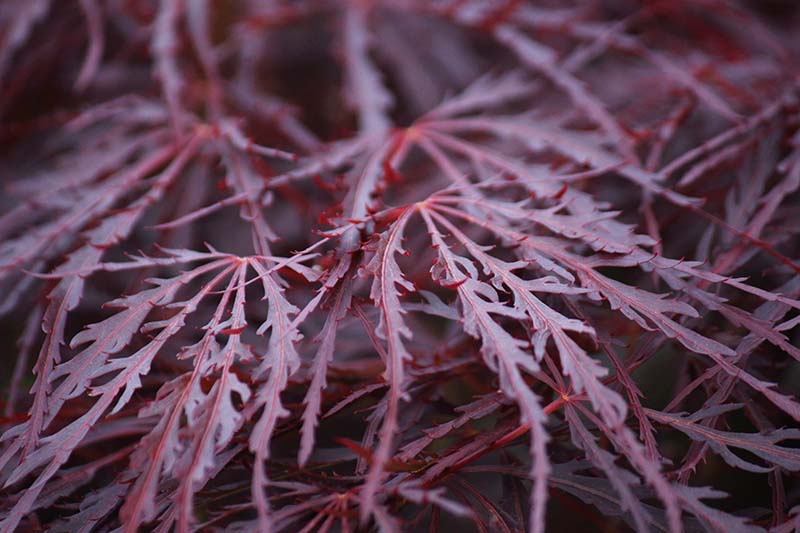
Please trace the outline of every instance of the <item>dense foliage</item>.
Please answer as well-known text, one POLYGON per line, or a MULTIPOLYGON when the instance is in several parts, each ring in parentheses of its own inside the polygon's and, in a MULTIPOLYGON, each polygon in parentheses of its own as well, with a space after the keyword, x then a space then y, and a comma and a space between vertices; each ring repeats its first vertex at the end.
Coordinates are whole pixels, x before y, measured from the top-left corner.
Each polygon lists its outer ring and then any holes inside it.
POLYGON ((5 391, 0 446, 0 531, 53 531, 454 531, 637 530, 783 533, 800 529, 800 348, 800 143, 798 7, 792 3, 713 0, 535 2, 467 0, 7 0, 0 4, 0 299, 5 391))

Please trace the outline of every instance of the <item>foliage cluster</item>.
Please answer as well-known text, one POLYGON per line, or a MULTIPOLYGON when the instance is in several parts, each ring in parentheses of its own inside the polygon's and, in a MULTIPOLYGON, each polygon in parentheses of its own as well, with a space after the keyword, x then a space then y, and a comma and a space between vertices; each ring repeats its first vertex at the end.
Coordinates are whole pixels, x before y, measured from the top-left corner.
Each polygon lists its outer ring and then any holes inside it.
POLYGON ((564 528, 783 533, 800 529, 800 350, 797 345, 800 316, 800 122, 797 36, 785 30, 798 8, 787 5, 776 19, 751 3, 719 0, 525 2, 472 0, 7 0, 0 7, 0 162, 4 190, 0 203, 0 300, 5 388, 0 449, 0 530, 5 531, 380 531, 542 531, 564 528))

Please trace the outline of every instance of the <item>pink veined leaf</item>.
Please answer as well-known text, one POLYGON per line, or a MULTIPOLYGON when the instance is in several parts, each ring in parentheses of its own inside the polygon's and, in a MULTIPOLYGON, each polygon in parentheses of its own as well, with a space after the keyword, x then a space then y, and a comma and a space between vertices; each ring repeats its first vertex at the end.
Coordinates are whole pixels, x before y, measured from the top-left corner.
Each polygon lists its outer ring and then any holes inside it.
POLYGON ((300 365, 300 359, 294 344, 303 337, 292 322, 291 317, 299 312, 298 308, 286 300, 278 278, 269 272, 260 261, 255 260, 250 263, 258 275, 268 304, 267 318, 258 329, 257 333, 261 335, 269 330, 270 336, 266 351, 263 355, 257 357, 259 361, 257 378, 266 380, 258 386, 245 411, 252 414, 259 409, 263 410, 250 435, 249 448, 255 455, 256 463, 251 485, 252 497, 258 516, 259 528, 263 531, 271 531, 273 526, 269 511, 269 505, 264 492, 267 481, 264 463, 270 456, 270 439, 279 419, 290 414, 281 402, 280 395, 287 385, 289 377, 297 371, 300 365))
MULTIPOLYGON (((117 119, 126 129, 116 133, 130 133, 129 129, 144 126, 152 127, 157 126, 162 127, 169 123, 168 108, 160 101, 133 94, 126 94, 85 109, 65 125, 67 132, 76 133, 83 131, 87 133, 88 129, 110 119, 117 119)), ((168 131, 160 130, 157 135, 168 139, 168 131)))
MULTIPOLYGON (((375 407, 366 419, 367 423, 362 436, 360 445, 361 449, 368 451, 373 449, 378 438, 381 427, 381 422, 385 423, 388 407, 388 393, 375 406, 375 407)), ((369 472, 371 466, 374 462, 374 456, 367 453, 361 453, 358 457, 355 470, 357 474, 364 474, 369 472)))
MULTIPOLYGON (((277 236, 267 221, 259 201, 259 194, 261 190, 260 180, 243 154, 228 144, 219 147, 224 165, 227 171, 226 179, 235 194, 245 196, 240 205, 240 217, 249 223, 253 246, 256 253, 260 255, 270 255, 270 242, 275 240, 277 236)), ((219 145, 224 141, 218 141, 219 145)))
POLYGON ((721 275, 712 271, 698 268, 702 263, 695 261, 676 260, 654 255, 640 249, 634 249, 628 256, 602 257, 593 258, 592 265, 597 266, 640 266, 645 269, 653 268, 657 275, 673 287, 677 285, 705 304, 709 301, 706 297, 699 297, 697 289, 691 289, 684 284, 675 282, 675 276, 682 277, 690 276, 696 280, 701 280, 717 284, 722 283, 756 296, 765 301, 773 301, 782 303, 794 308, 800 308, 800 301, 786 296, 778 292, 770 292, 745 283, 745 278, 739 278, 721 275))
POLYGON ((530 529, 534 532, 544 531, 547 490, 547 479, 550 470, 546 447, 549 437, 545 428, 546 415, 540 405, 539 399, 524 380, 520 367, 529 373, 538 372, 540 368, 536 360, 523 349, 527 343, 513 337, 490 316, 494 314, 518 319, 527 316, 522 312, 499 304, 496 289, 479 281, 477 271, 471 262, 452 253, 437 228, 429 211, 423 207, 421 211, 433 243, 438 252, 440 263, 432 268, 432 276, 441 284, 455 286, 462 304, 462 325, 468 334, 482 340, 481 351, 487 364, 499 377, 501 390, 510 398, 515 400, 521 411, 522 422, 529 425, 531 434, 530 448, 533 461, 531 476, 534 481, 534 489, 531 494, 530 529))
POLYGON ((745 533, 755 533, 763 530, 757 526, 748 524, 748 520, 719 510, 706 504, 701 500, 719 498, 723 497, 724 493, 705 487, 694 487, 675 484, 674 489, 678 494, 683 504, 692 514, 698 518, 708 533, 720 531, 733 531, 745 533))
MULTIPOLYGON (((613 222, 611 213, 601 213, 602 204, 596 202, 588 195, 567 189, 567 182, 593 178, 626 167, 623 161, 619 160, 607 166, 592 168, 586 171, 562 175, 556 174, 543 165, 531 165, 503 153, 491 147, 474 143, 443 130, 462 130, 457 125, 488 118, 474 118, 464 117, 450 120, 422 120, 411 127, 407 136, 427 154, 455 186, 448 191, 442 191, 434 196, 448 197, 447 192, 469 196, 476 205, 489 200, 477 188, 503 188, 503 179, 518 182, 528 190, 531 196, 542 197, 564 198, 563 203, 574 213, 588 214, 598 212, 593 218, 596 224, 608 227, 612 234, 621 233, 624 225, 613 222), (469 161, 469 166, 462 170, 455 159, 446 150, 469 161), (488 169, 496 170, 500 175, 485 176, 488 169), (480 183, 474 184, 470 179, 472 173, 480 183)), ((487 133, 491 131, 501 137, 509 135, 508 126, 495 129, 467 125, 462 133, 487 133)), ((540 151, 547 144, 543 141, 530 148, 536 152, 540 151)), ((636 236, 637 243, 651 242, 646 236, 636 236)), ((526 143, 533 144, 531 135, 523 136, 526 143)), ((602 155, 597 154, 596 161, 602 160, 602 155)), ((582 159, 576 158, 577 162, 583 164, 582 159)))
POLYGON ((755 464, 735 454, 731 448, 748 451, 768 463, 793 472, 800 469, 800 451, 776 444, 784 440, 795 440, 800 438, 800 431, 791 429, 776 430, 768 433, 745 433, 724 431, 703 425, 699 420, 729 411, 740 406, 734 405, 725 405, 702 410, 690 415, 676 414, 647 410, 648 416, 659 422, 667 424, 687 435, 693 440, 706 443, 728 463, 737 468, 758 473, 769 472, 773 467, 766 467, 755 464))
MULTIPOLYGON (((330 303, 330 311, 321 332, 315 340, 319 344, 311 367, 312 379, 304 400, 306 406, 303 415, 303 425, 301 431, 302 436, 298 459, 301 465, 306 463, 312 451, 314 442, 314 432, 318 423, 322 400, 322 392, 326 386, 326 376, 328 365, 333 358, 338 327, 350 306, 352 298, 352 280, 346 278, 340 282, 338 287, 332 288, 335 292, 330 303)), ((327 283, 322 290, 328 290, 327 283)))
POLYGON ((247 138, 245 134, 236 123, 236 122, 230 119, 226 119, 221 122, 220 129, 222 135, 229 139, 232 144, 238 149, 244 152, 258 154, 267 157, 283 159, 290 161, 297 161, 297 155, 284 151, 255 144, 251 139, 247 138))
MULTIPOLYGON (((637 420, 640 428, 639 435, 645 447, 648 459, 653 460, 659 456, 658 448, 655 438, 655 429, 646 414, 640 398, 644 396, 632 377, 628 375, 628 371, 620 357, 616 352, 612 339, 601 333, 597 339, 597 343, 611 362, 615 372, 615 376, 627 394, 630 410, 637 420)), ((581 314, 574 302, 566 302, 567 306, 580 317, 581 314)))
POLYGON ((199 252, 194 250, 165 248, 156 247, 164 256, 130 255, 130 261, 118 261, 99 262, 89 267, 83 268, 74 268, 66 263, 49 274, 35 274, 37 278, 58 280, 73 276, 79 276, 85 279, 94 273, 102 271, 111 272, 137 271, 149 268, 182 265, 194 262, 224 259, 230 260, 237 257, 232 254, 224 253, 211 249, 207 252, 199 252))
POLYGON ((386 384, 382 383, 375 383, 357 390, 347 396, 324 413, 323 418, 326 418, 332 416, 357 400, 364 396, 386 387, 386 384))
POLYGON ((560 294, 581 294, 586 290, 579 287, 563 285, 554 278, 540 278, 536 280, 522 280, 510 270, 528 265, 523 262, 504 265, 487 254, 471 241, 457 228, 443 217, 434 211, 430 215, 446 227, 484 267, 488 273, 492 273, 496 279, 495 286, 507 286, 514 296, 514 306, 516 311, 531 320, 533 331, 532 342, 535 356, 539 359, 543 356, 548 338, 552 338, 560 355, 564 373, 571 378, 575 391, 579 393, 586 391, 595 406, 613 426, 624 420, 626 413, 625 403, 621 397, 601 384, 598 380, 607 374, 607 370, 589 356, 565 331, 587 334, 593 338, 595 334, 593 329, 582 322, 568 318, 555 311, 533 295, 533 292, 550 292, 560 294))
POLYGON ((735 307, 724 304, 718 307, 718 311, 733 324, 745 327, 753 334, 758 336, 758 338, 765 340, 778 347, 791 356, 796 360, 800 361, 800 348, 791 344, 791 341, 782 332, 794 328, 792 323, 776 325, 751 315, 735 307))
POLYGON ((92 325, 75 336, 70 343, 72 347, 87 344, 90 345, 68 361, 57 366, 50 374, 49 381, 54 381, 63 376, 69 377, 65 380, 59 383, 52 395, 51 416, 57 412, 63 401, 81 394, 86 390, 91 379, 101 371, 103 363, 112 355, 125 347, 143 324, 145 317, 155 305, 164 305, 171 302, 180 285, 196 277, 225 265, 228 261, 222 260, 185 273, 173 280, 152 280, 158 286, 111 303, 123 310, 101 322, 92 325), (92 370, 87 376, 77 372, 77 368, 92 370))
POLYGON ((600 295, 609 302, 612 309, 620 311, 629 319, 637 323, 644 329, 651 329, 649 321, 669 338, 673 338, 694 352, 709 355, 734 355, 734 351, 721 343, 705 337, 679 324, 667 315, 675 313, 690 316, 698 316, 697 311, 686 303, 675 300, 666 299, 665 295, 657 295, 622 283, 607 277, 594 270, 590 261, 582 261, 565 251, 561 257, 576 267, 578 276, 583 286, 600 295))
POLYGON ((417 290, 418 293, 426 302, 420 302, 410 303, 405 306, 410 311, 418 311, 431 316, 436 316, 448 319, 452 321, 458 320, 458 312, 453 305, 444 303, 435 293, 424 290, 417 290))
POLYGON ((142 440, 131 456, 131 466, 133 471, 137 473, 131 489, 124 494, 125 502, 119 514, 135 525, 155 515, 154 502, 162 470, 168 472, 172 471, 183 448, 178 435, 178 422, 183 412, 181 399, 189 394, 188 382, 190 378, 184 375, 163 385, 157 394, 156 399, 139 411, 140 417, 160 416, 159 420, 142 440))
POLYGON ((361 492, 361 522, 365 522, 377 509, 376 498, 380 483, 385 476, 384 465, 391 455, 394 437, 397 430, 397 420, 400 401, 405 396, 405 376, 404 365, 413 358, 406 348, 404 339, 410 339, 412 335, 403 318, 404 311, 400 301, 397 286, 413 292, 414 286, 404 278, 396 261, 395 255, 403 253, 402 244, 403 232, 414 210, 408 209, 381 236, 378 250, 368 267, 374 278, 369 296, 380 310, 380 318, 376 334, 387 342, 387 355, 384 379, 389 385, 387 396, 387 412, 381 427, 379 442, 361 492))
POLYGON ((648 530, 653 519, 644 508, 639 498, 633 492, 639 484, 639 480, 629 472, 615 465, 617 458, 611 453, 599 447, 596 442, 594 437, 582 422, 578 413, 572 407, 567 407, 566 415, 575 443, 587 452, 587 460, 598 468, 602 470, 620 498, 621 508, 630 512, 637 529, 642 532, 648 530))
MULTIPOLYGON (((473 199, 440 197, 435 199, 435 204, 447 204, 472 205, 484 212, 496 214, 510 221, 519 222, 525 221, 541 225, 554 233, 572 239, 580 239, 597 251, 627 254, 633 253, 637 246, 647 246, 655 244, 651 238, 634 233, 630 227, 612 220, 619 213, 590 210, 592 206, 580 205, 590 209, 581 209, 579 213, 563 213, 570 205, 570 200, 547 209, 532 209, 522 205, 485 199, 473 199)), ((441 207, 443 211, 449 207, 441 207)))
MULTIPOLYGON (((191 375, 184 374, 178 379, 164 386, 158 395, 162 399, 141 410, 140 416, 161 415, 161 418, 148 436, 142 442, 153 447, 143 446, 137 450, 136 463, 142 470, 142 475, 138 476, 132 492, 123 508, 123 514, 134 528, 140 519, 149 520, 154 516, 154 503, 158 481, 162 469, 168 473, 177 473, 179 468, 185 470, 186 466, 179 466, 179 458, 187 447, 179 441, 178 433, 183 415, 192 420, 201 419, 206 415, 203 405, 212 394, 205 395, 199 386, 199 381, 220 364, 219 355, 225 353, 232 357, 243 353, 237 335, 231 335, 224 353, 215 340, 216 335, 228 329, 239 330, 243 321, 244 276, 247 262, 240 262, 238 267, 230 266, 219 275, 219 280, 236 269, 209 323, 201 340, 183 350, 179 357, 194 360, 191 375), (231 294, 235 289, 237 300, 235 304, 237 310, 227 321, 223 319, 231 294)), ((236 390, 244 400, 249 399, 249 390, 234 377, 227 376, 231 362, 229 357, 223 357, 222 366, 226 367, 222 385, 215 383, 216 390, 223 389, 216 399, 222 399, 227 389, 236 390), (236 380, 230 385, 228 379, 236 380)), ((181 475, 184 488, 188 483, 200 482, 206 474, 197 470, 190 475, 181 475), (199 474, 200 480, 194 479, 199 474)), ((236 424, 241 423, 242 417, 234 411, 226 414, 226 422, 236 424)), ((208 452, 201 446, 193 445, 198 452, 208 452)), ((205 438, 214 437, 213 432, 204 434, 205 438)), ((230 411, 231 407, 228 403, 222 407, 230 411)), ((184 492, 191 495, 191 486, 184 492)), ((213 423, 213 418, 207 419, 207 423, 213 423)), ((184 522, 188 518, 182 515, 184 522)))
MULTIPOLYGON (((162 520, 154 531, 160 533, 166 533, 172 530, 173 526, 177 519, 176 515, 179 511, 176 505, 176 491, 170 491, 168 490, 157 494, 156 507, 163 510, 161 515, 162 520)), ((217 454, 214 467, 208 474, 209 479, 216 478, 225 468, 230 466, 231 461, 245 450, 245 446, 238 444, 234 444, 223 453, 217 454)), ((242 505, 237 508, 239 509, 247 508, 242 505)), ((205 523, 197 525, 204 528, 205 523)))
MULTIPOLYGON (((427 123, 438 132, 487 132, 502 138, 516 138, 527 144, 533 151, 541 151, 543 147, 550 147, 554 150, 578 163, 601 169, 613 168, 618 173, 635 184, 680 206, 687 206, 695 204, 697 200, 664 188, 661 183, 664 179, 663 174, 650 172, 611 153, 599 146, 596 138, 589 134, 567 130, 549 120, 534 121, 502 116, 496 117, 462 118, 433 121, 427 123)), ((436 139, 443 140, 448 139, 440 134, 436 139)))
MULTIPOLYGON (((166 531, 171 530, 176 520, 176 490, 164 490, 156 493, 154 507, 157 511, 160 522, 154 531, 166 531)), ((239 445, 235 445, 228 450, 216 456, 216 463, 213 470, 209 474, 210 478, 216 477, 224 467, 230 463, 230 459, 238 453, 242 452, 243 446, 239 445)), ((136 478, 136 471, 132 470, 133 475, 131 477, 136 478)), ((172 488, 174 485, 168 483, 167 487, 172 488)), ((147 461, 146 456, 143 460, 147 461)))
POLYGON ((173 220, 152 226, 152 229, 158 230, 171 229, 193 223, 202 218, 212 214, 228 206, 240 204, 250 196, 250 193, 242 192, 225 198, 208 206, 197 209, 173 220))
POLYGON ((582 109, 607 132, 626 158, 635 160, 632 141, 629 136, 598 99, 591 94, 581 82, 566 70, 557 65, 555 54, 553 50, 529 38, 511 26, 504 25, 494 29, 494 34, 499 41, 508 47, 529 67, 541 73, 553 83, 566 92, 576 106, 582 109))
MULTIPOLYGON (((765 328, 767 324, 771 324, 775 325, 775 330, 779 332, 787 331, 785 326, 793 321, 781 322, 791 310, 788 306, 779 302, 765 302, 758 307, 752 314, 752 320, 765 328)), ((749 354, 754 350, 765 340, 766 340, 782 347, 779 343, 773 341, 770 335, 755 328, 747 328, 751 330, 751 333, 744 337, 737 348, 737 354, 749 354)), ((795 297, 800 293, 800 279, 794 278, 778 288, 780 291, 788 296, 795 297)), ((784 348, 786 352, 794 357, 797 350, 793 351, 784 348)))
POLYGON ((685 188, 694 184, 706 174, 713 170, 715 167, 723 165, 741 156, 742 152, 748 148, 749 142, 741 142, 743 143, 732 144, 717 152, 711 157, 707 158, 689 169, 681 178, 677 183, 677 187, 681 188, 685 188))
POLYGON ((791 97, 787 93, 786 97, 779 98, 775 101, 765 106, 756 113, 745 120, 678 156, 661 169, 660 173, 669 176, 696 160, 708 156, 738 138, 746 134, 755 132, 758 127, 772 120, 783 111, 791 97))
POLYGON ((156 72, 160 82, 169 111, 174 135, 179 139, 183 134, 183 126, 185 122, 184 111, 181 101, 181 94, 184 87, 184 83, 177 60, 178 42, 178 34, 177 27, 183 4, 182 0, 166 0, 160 4, 153 28, 151 44, 151 52, 154 58, 156 72))
POLYGON ((654 490, 659 499, 664 503, 667 522, 671 531, 681 531, 681 502, 673 487, 661 472, 661 465, 655 460, 647 457, 645 449, 636 439, 628 427, 624 425, 613 427, 606 424, 585 408, 579 402, 574 406, 588 419, 593 422, 614 445, 616 449, 620 450, 635 469, 654 490))
POLYGON ((761 235, 766 225, 778 207, 785 198, 800 188, 800 134, 796 134, 792 139, 792 143, 795 148, 789 156, 779 163, 778 171, 785 175, 784 179, 768 191, 761 201, 762 206, 752 219, 747 230, 750 235, 761 235))
POLYGON ((191 445, 182 451, 181 459, 175 466, 175 472, 181 480, 177 497, 180 503, 177 524, 178 531, 188 532, 193 521, 193 497, 195 492, 204 486, 214 468, 217 455, 225 450, 245 420, 233 403, 232 394, 236 393, 245 405, 252 394, 248 386, 241 382, 233 370, 234 361, 250 358, 249 352, 241 341, 241 333, 247 326, 245 315, 245 283, 248 263, 243 261, 232 276, 220 302, 221 309, 227 307, 231 293, 235 294, 230 318, 220 321, 218 313, 207 327, 207 334, 212 340, 208 350, 195 355, 194 365, 201 370, 194 375, 216 379, 207 394, 202 391, 200 380, 193 380, 190 386, 192 390, 186 404, 187 423, 193 430, 191 445), (227 341, 221 348, 212 338, 219 334, 228 334, 227 341))
MULTIPOLYGON (((787 310, 786 306, 772 302, 766 302, 757 309, 749 322, 755 321, 760 325, 756 328, 749 326, 752 332, 742 341, 737 349, 737 356, 741 362, 746 359, 755 348, 764 340, 768 339, 772 342, 776 342, 768 326, 778 320, 787 310)), ((712 430, 720 418, 718 414, 713 414, 713 408, 724 404, 728 397, 733 391, 733 386, 738 376, 730 374, 721 379, 721 391, 710 398, 706 405, 711 406, 702 411, 713 415, 705 419, 701 417, 696 418, 695 422, 705 422, 712 430)), ((700 444, 696 441, 682 467, 681 472, 689 472, 703 458, 708 447, 706 443, 700 444)), ((696 385, 721 373, 723 369, 713 366, 680 393, 684 396, 689 394, 694 390, 696 385)), ((790 398, 781 396, 769 390, 771 394, 789 405, 788 411, 779 400, 776 404, 794 417, 798 407, 790 398)), ((790 293, 796 290, 795 284, 789 283, 780 288, 790 293)), ((680 395, 665 410, 670 411, 670 406, 680 401, 680 395)))
MULTIPOLYGON (((594 42, 570 55, 562 64, 563 68, 572 71, 579 68, 592 59, 608 45, 639 55, 664 72, 673 83, 683 86, 694 94, 702 102, 725 118, 735 121, 741 118, 727 103, 710 88, 695 77, 687 67, 678 64, 667 55, 647 48, 634 37, 623 32, 625 20, 613 27, 607 27, 597 24, 583 23, 569 24, 567 31, 572 33, 577 37, 594 39, 594 42)), ((550 26, 563 23, 542 18, 532 10, 521 10, 520 17, 524 24, 535 27, 550 26)))
POLYGON ((100 490, 90 492, 80 505, 78 512, 55 524, 51 530, 55 533, 89 533, 113 511, 124 497, 128 490, 128 484, 116 481, 100 490))
MULTIPOLYGON (((554 182, 549 173, 538 171, 515 158, 506 155, 490 147, 479 145, 441 131, 447 128, 447 124, 453 120, 436 120, 422 123, 417 126, 418 134, 421 138, 420 144, 432 157, 437 163, 441 160, 441 156, 433 155, 431 148, 445 149, 467 158, 475 168, 489 167, 513 176, 536 194, 542 196, 553 196, 561 188, 561 184, 554 182)), ((467 180, 462 176, 455 177, 456 170, 451 168, 445 171, 453 182, 463 182, 467 180)), ((470 119, 462 118, 456 120, 461 121, 470 119)))
MULTIPOLYGON (((161 471, 181 475, 181 501, 191 499, 195 485, 203 485, 210 470, 215 467, 214 458, 227 446, 237 426, 244 421, 230 402, 230 394, 235 391, 245 402, 250 396, 249 388, 229 371, 235 357, 248 357, 236 334, 230 335, 225 349, 220 347, 214 337, 234 325, 237 330, 244 321, 244 282, 248 261, 235 261, 220 272, 207 286, 212 288, 233 273, 201 340, 185 348, 179 357, 193 359, 193 371, 166 385, 159 393, 159 400, 141 412, 140 416, 162 415, 159 421, 137 451, 136 462, 142 471, 126 501, 121 514, 126 517, 126 525, 135 531, 140 522, 154 518, 156 491, 161 471), (180 441, 179 434, 181 420, 184 415, 190 425, 205 429, 196 433, 191 432, 190 446, 180 441), (199 381, 221 366, 221 376, 208 394, 204 394, 199 381), (222 320, 233 291, 236 295, 231 319, 222 320), (216 409, 220 409, 221 415, 215 417, 216 409), (215 449, 210 452, 208 447, 213 445, 215 449)), ((192 518, 183 514, 179 518, 179 527, 183 527, 192 518)), ((192 505, 187 504, 183 509, 192 510, 192 505)))
POLYGON ((371 143, 371 137, 358 137, 337 142, 327 146, 325 151, 300 160, 300 165, 296 168, 272 178, 266 183, 264 187, 277 187, 314 176, 323 172, 337 170, 348 164, 367 149, 371 143))
POLYGON ((446 99, 432 110, 423 116, 420 120, 435 119, 456 116, 461 114, 484 110, 500 105, 508 101, 512 101, 529 94, 531 89, 531 84, 525 81, 520 72, 511 72, 501 76, 484 76, 477 79, 457 95, 446 99))
MULTIPOLYGON (((194 312, 201 301, 210 291, 210 286, 206 285, 203 291, 199 292, 186 302, 177 302, 170 305, 179 309, 177 313, 168 319, 149 322, 142 327, 142 332, 160 330, 153 340, 129 357, 107 360, 105 364, 92 372, 92 377, 100 376, 118 369, 128 372, 131 366, 142 368, 141 372, 130 375, 129 379, 122 381, 123 373, 105 385, 92 387, 91 395, 98 395, 102 393, 109 393, 124 385, 123 393, 112 411, 112 414, 122 408, 129 400, 135 389, 141 385, 140 375, 149 370, 150 362, 172 336, 183 327, 185 317, 194 312)), ((215 278, 211 283, 216 283, 219 278, 215 278)), ((228 271, 223 271, 224 276, 228 271)))
MULTIPOLYGON (((406 155, 408 136, 400 132, 390 135, 386 138, 379 136, 368 137, 371 141, 371 147, 363 161, 356 166, 353 173, 354 182, 344 201, 351 220, 360 220, 366 217, 375 205, 374 195, 382 180, 386 179, 386 168, 390 166, 394 167, 398 166, 406 155)), ((354 251, 356 243, 356 232, 350 230, 345 236, 341 247, 343 252, 350 254, 354 251)), ((341 270, 350 265, 343 260, 338 268, 341 276, 341 270)))
MULTIPOLYGON (((724 372, 741 379, 751 387, 762 394, 777 406, 797 420, 800 415, 800 406, 793 399, 774 390, 772 383, 765 382, 735 366, 725 359, 735 352, 721 344, 701 336, 665 316, 651 313, 648 307, 642 305, 640 309, 635 309, 636 313, 649 318, 651 316, 656 319, 656 324, 668 337, 677 339, 691 349, 696 345, 701 353, 708 355, 724 372)), ((503 236, 510 241, 541 252, 563 262, 580 276, 586 276, 590 281, 596 279, 600 275, 575 256, 566 252, 552 240, 542 237, 532 238, 528 235, 474 217, 465 213, 458 213, 459 217, 491 231, 498 236, 503 236)), ((619 299, 621 304, 627 299, 620 294, 611 296, 619 299)), ((651 294, 647 298, 659 300, 656 295, 651 294)), ((632 290, 635 294, 640 289, 628 288, 624 291, 632 290)), ((663 301, 660 305, 673 305, 663 301)), ((549 268, 547 262, 543 266, 549 268)))
MULTIPOLYGON (((42 329, 45 334, 45 340, 40 351, 35 367, 37 377, 31 390, 34 395, 34 400, 29 410, 30 418, 26 423, 25 435, 16 440, 0 459, 0 464, 5 464, 10 457, 9 453, 12 449, 21 453, 23 458, 35 448, 40 434, 44 427, 47 404, 47 395, 51 392, 50 375, 54 366, 61 362, 60 350, 64 340, 64 332, 67 313, 78 305, 84 284, 83 278, 76 276, 71 279, 60 281, 48 295, 49 303, 42 318, 42 329)), ((99 250, 86 248, 83 255, 89 255, 89 261, 100 256, 99 250)))
POLYGON ((354 4, 346 8, 344 16, 344 52, 348 82, 348 96, 352 106, 358 110, 360 131, 367 136, 382 135, 391 127, 391 121, 387 113, 393 102, 392 96, 382 85, 379 73, 368 57, 369 43, 369 35, 367 27, 368 9, 367 4, 354 4))
POLYGON ((53 392, 55 411, 68 398, 88 389, 93 378, 116 372, 110 380, 91 389, 91 394, 100 397, 86 413, 59 431, 41 439, 41 444, 29 457, 27 462, 18 466, 7 479, 6 484, 14 483, 42 465, 47 465, 0 525, 12 530, 33 503, 45 484, 69 458, 73 450, 79 445, 90 429, 111 406, 119 395, 112 413, 122 408, 130 399, 135 389, 141 385, 140 375, 148 372, 153 359, 165 344, 184 324, 184 319, 213 288, 213 281, 206 285, 189 302, 182 302, 180 311, 168 320, 152 323, 160 331, 153 340, 130 356, 114 359, 109 357, 126 346, 154 305, 166 305, 171 303, 179 287, 188 280, 222 266, 218 263, 211 263, 170 280, 152 280, 157 287, 116 302, 124 310, 73 338, 73 344, 91 344, 71 360, 56 367, 51 375, 53 380, 66 366, 81 366, 86 373, 71 373, 53 392), (120 342, 109 329, 118 331, 124 340, 120 342))
MULTIPOLYGON (((85 392, 93 378, 109 370, 103 366, 109 362, 109 357, 125 348, 140 329, 151 310, 156 306, 164 306, 172 303, 178 290, 185 284, 202 275, 227 266, 231 260, 221 259, 185 272, 175 278, 150 280, 155 287, 147 289, 133 295, 110 302, 109 306, 121 309, 121 311, 100 322, 91 325, 73 337, 70 343, 71 347, 88 345, 72 358, 56 367, 50 374, 50 381, 55 382, 58 378, 65 376, 52 393, 50 411, 51 416, 57 412, 63 402, 85 392)), ((176 306, 183 306, 183 314, 191 312, 199 300, 211 288, 208 287, 186 302, 180 302, 176 306)), ((158 329, 172 324, 173 317, 164 321, 147 323, 146 330, 158 329)), ((111 362, 110 367, 120 364, 111 362)))
MULTIPOLYGON (((561 355, 566 374, 573 375, 577 392, 582 391, 584 385, 591 386, 591 397, 598 407, 611 419, 620 420, 620 416, 624 416, 625 410, 620 398, 610 391, 602 392, 605 388, 595 381, 607 372, 589 358, 581 348, 568 336, 564 333, 565 329, 593 335, 594 331, 581 322, 564 317, 543 304, 529 293, 530 289, 567 294, 581 294, 585 289, 562 285, 558 283, 549 283, 526 287, 530 282, 524 283, 513 274, 505 273, 501 281, 514 290, 514 286, 523 288, 515 290, 515 306, 525 304, 526 312, 534 322, 534 328, 538 330, 534 336, 535 353, 541 357, 547 336, 552 335, 561 355), (592 378, 589 373, 595 373, 592 378)), ((469 240, 456 228, 439 215, 434 215, 457 236, 473 255, 487 257, 480 249, 470 244, 469 240)), ((458 215, 457 211, 436 206, 441 210, 458 215)), ((497 264, 496 260, 489 258, 482 260, 492 263, 497 264)))
POLYGON ((760 393, 781 410, 789 415, 796 421, 800 421, 800 403, 793 397, 782 393, 776 389, 776 383, 767 382, 761 379, 733 364, 725 358, 716 354, 710 354, 710 356, 723 372, 740 380, 756 391, 760 393))

